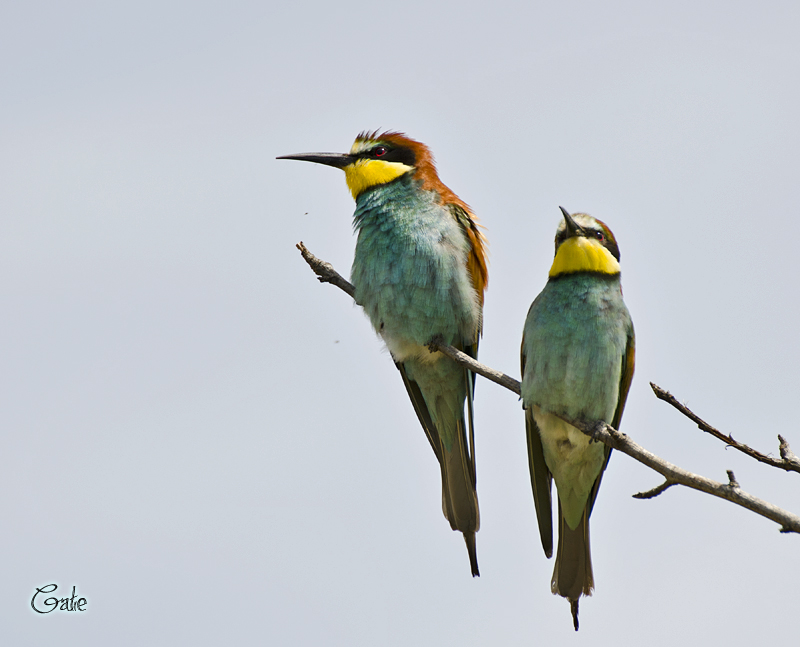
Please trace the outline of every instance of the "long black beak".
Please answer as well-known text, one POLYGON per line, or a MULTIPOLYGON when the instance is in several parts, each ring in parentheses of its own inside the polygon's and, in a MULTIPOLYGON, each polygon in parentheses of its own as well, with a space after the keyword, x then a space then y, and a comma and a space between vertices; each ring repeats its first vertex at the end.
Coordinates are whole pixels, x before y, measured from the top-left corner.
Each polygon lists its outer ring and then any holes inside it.
POLYGON ((276 159, 285 159, 305 161, 317 163, 335 167, 340 169, 349 165, 355 161, 356 157, 350 154, 328 153, 302 153, 276 157, 276 159))
POLYGON ((567 238, 577 236, 587 236, 583 228, 577 224, 570 214, 562 207, 559 207, 564 217, 566 225, 567 233, 567 238))

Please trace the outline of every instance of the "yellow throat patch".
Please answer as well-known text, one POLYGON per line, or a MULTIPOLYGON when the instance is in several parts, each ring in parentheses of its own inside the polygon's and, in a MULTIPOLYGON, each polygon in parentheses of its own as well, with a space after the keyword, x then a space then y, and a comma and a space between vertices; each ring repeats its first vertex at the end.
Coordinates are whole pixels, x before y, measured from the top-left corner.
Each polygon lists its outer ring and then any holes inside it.
POLYGON ((373 186, 387 183, 414 169, 400 162, 391 162, 380 160, 360 159, 344 168, 347 185, 354 199, 364 191, 373 186))
POLYGON ((549 277, 554 277, 563 274, 579 272, 595 272, 612 275, 620 273, 620 265, 616 259, 598 240, 581 236, 576 236, 567 239, 559 246, 552 266, 549 273, 549 277))

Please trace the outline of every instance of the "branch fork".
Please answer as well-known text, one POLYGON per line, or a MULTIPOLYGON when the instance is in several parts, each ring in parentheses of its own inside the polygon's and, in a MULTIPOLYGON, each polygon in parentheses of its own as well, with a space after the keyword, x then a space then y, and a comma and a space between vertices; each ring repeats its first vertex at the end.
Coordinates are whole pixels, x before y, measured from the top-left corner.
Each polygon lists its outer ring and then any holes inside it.
MULTIPOLYGON (((591 438, 629 456, 665 477, 664 483, 650 490, 632 495, 638 499, 652 499, 674 485, 682 485, 729 501, 750 510, 779 524, 781 533, 800 533, 800 516, 796 515, 755 497, 742 490, 732 470, 727 471, 728 483, 717 482, 684 470, 653 454, 633 441, 630 437, 602 421, 587 421, 570 419, 566 416, 559 416, 591 438)), ((778 434, 780 459, 759 452, 721 432, 700 418, 668 392, 651 382, 651 387, 658 399, 665 401, 691 420, 703 431, 760 462, 788 471, 800 473, 800 459, 794 454, 785 438, 778 434)), ((444 343, 439 335, 429 341, 428 347, 431 352, 441 352, 459 364, 520 396, 522 384, 513 377, 482 364, 463 352, 444 343)), ((316 258, 301 241, 296 247, 321 282, 335 285, 355 300, 355 287, 334 270, 331 264, 316 258)))

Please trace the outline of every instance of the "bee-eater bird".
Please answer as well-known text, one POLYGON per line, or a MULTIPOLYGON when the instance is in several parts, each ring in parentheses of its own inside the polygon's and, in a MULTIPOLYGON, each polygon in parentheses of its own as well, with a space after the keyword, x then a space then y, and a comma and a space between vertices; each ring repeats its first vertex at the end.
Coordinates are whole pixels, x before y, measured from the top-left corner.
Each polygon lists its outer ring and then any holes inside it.
POLYGON ((562 414, 574 420, 603 421, 618 429, 634 370, 635 339, 632 321, 623 299, 620 279, 619 250, 613 234, 604 223, 586 214, 570 214, 562 208, 563 218, 555 237, 555 256, 546 286, 530 306, 525 325, 522 344, 522 395, 526 424, 529 464, 534 501, 542 544, 548 559, 553 553, 551 482, 555 479, 559 501, 558 550, 551 585, 552 592, 569 599, 576 632, 578 628, 578 602, 581 594, 590 595, 594 587, 589 540, 589 521, 611 448, 590 438, 558 416, 562 414))
POLYGON ((467 547, 473 576, 479 576, 475 538, 480 523, 476 484, 473 420, 474 375, 438 351, 432 354, 427 346, 434 336, 476 358, 482 326, 482 310, 487 278, 485 239, 470 208, 439 180, 429 147, 398 132, 360 133, 348 154, 313 153, 282 156, 278 159, 304 160, 341 168, 356 204, 353 223, 358 236, 351 276, 356 292, 356 301, 365 309, 376 332, 382 337, 399 371, 416 412, 440 465, 442 482, 442 509, 453 530, 462 531, 467 547))

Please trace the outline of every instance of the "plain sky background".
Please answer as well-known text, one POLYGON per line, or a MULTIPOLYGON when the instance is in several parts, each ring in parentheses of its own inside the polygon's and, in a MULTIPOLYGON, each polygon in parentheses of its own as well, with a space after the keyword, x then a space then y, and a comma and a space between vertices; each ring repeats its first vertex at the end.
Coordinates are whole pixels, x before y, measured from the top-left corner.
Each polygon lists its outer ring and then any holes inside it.
POLYGON ((560 206, 606 220, 620 243, 625 297, 637 331, 637 369, 621 429, 665 459, 719 481, 732 468, 745 491, 800 513, 799 476, 757 464, 704 434, 650 393, 649 380, 671 391, 712 424, 763 451, 776 453, 779 432, 800 452, 797 227, 800 175, 800 5, 796 2, 224 2, 2 2, 0 7, 0 494, 0 643, 14 646, 307 645, 716 645, 795 644, 800 537, 780 534, 775 524, 718 499, 676 487, 651 502, 630 498, 663 479, 622 454, 613 454, 591 521, 596 593, 581 603, 581 631, 573 633, 567 602, 549 593, 553 561, 544 557, 536 530, 520 404, 512 394, 479 378, 476 400, 480 578, 470 578, 466 549, 441 514, 439 469, 392 362, 360 310, 338 289, 318 284, 294 247, 299 240, 347 276, 353 255, 352 202, 340 170, 274 159, 277 154, 347 150, 361 129, 398 129, 432 146, 442 178, 480 216, 491 244, 481 361, 518 377, 521 332, 528 306, 545 284, 560 206), (88 612, 36 615, 29 606, 35 588, 52 582, 89 599, 88 612))

